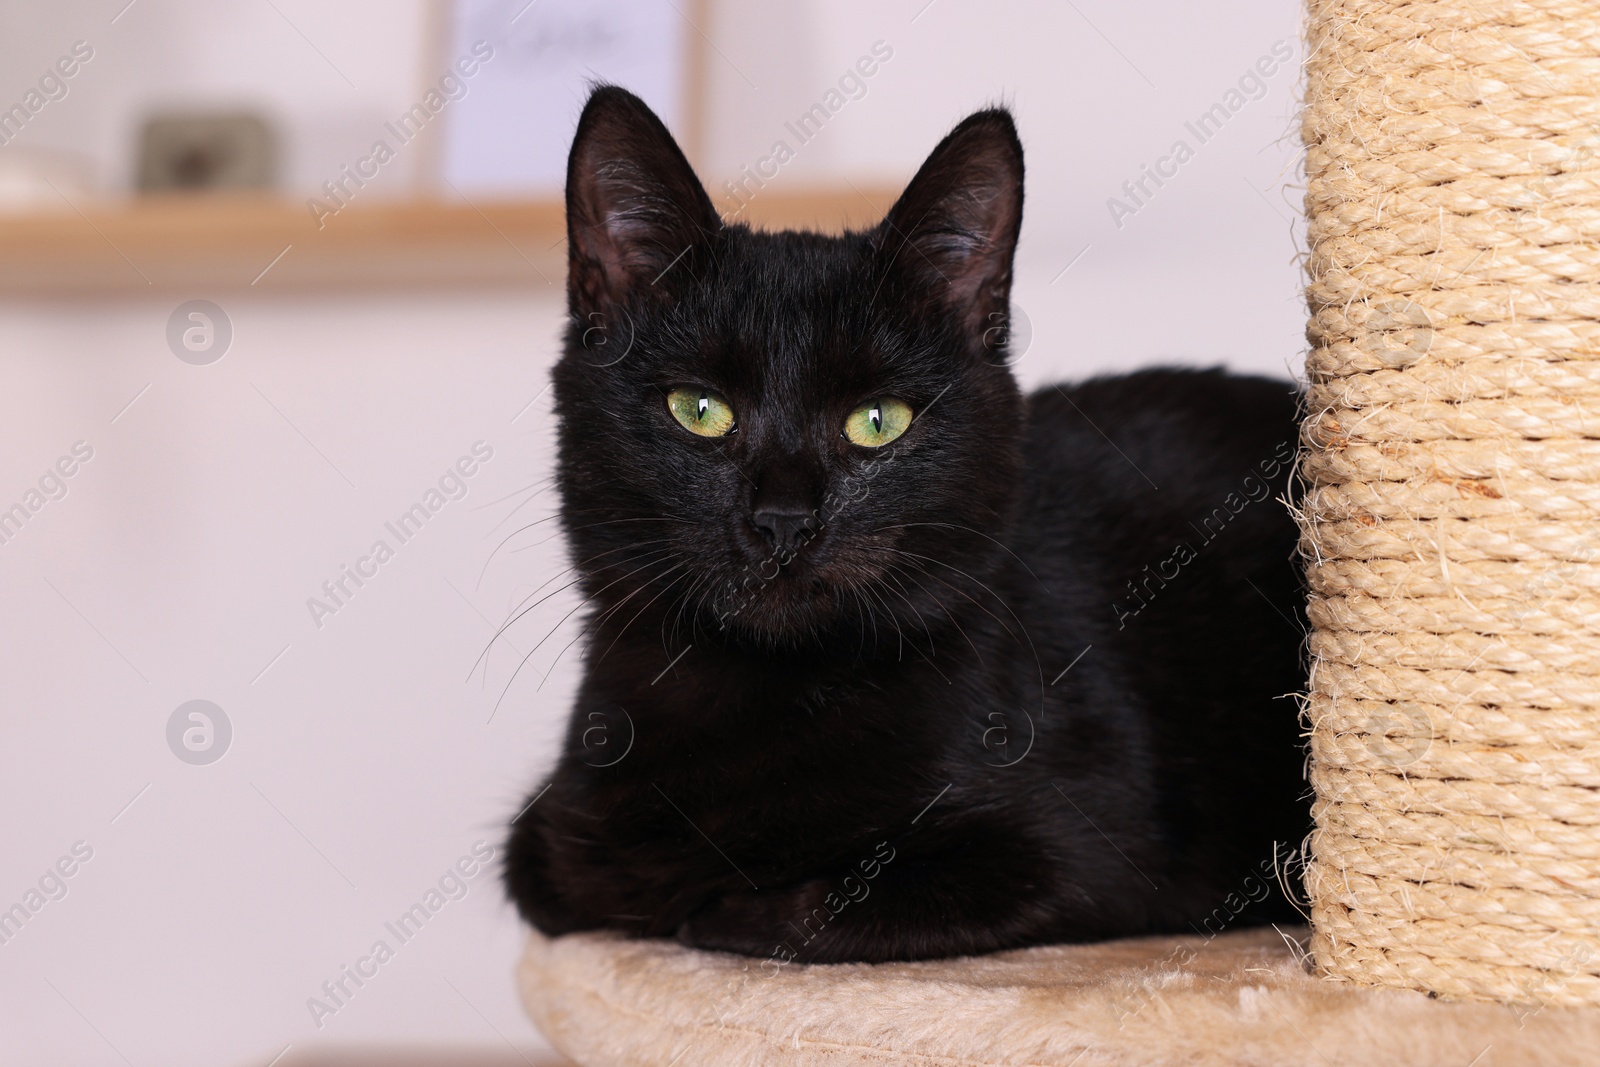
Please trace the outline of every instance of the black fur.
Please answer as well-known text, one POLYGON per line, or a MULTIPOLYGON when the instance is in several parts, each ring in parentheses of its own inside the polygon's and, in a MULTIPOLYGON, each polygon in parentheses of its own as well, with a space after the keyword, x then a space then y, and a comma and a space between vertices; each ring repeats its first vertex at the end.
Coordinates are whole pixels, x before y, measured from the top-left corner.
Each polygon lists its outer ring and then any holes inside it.
POLYGON ((579 124, 568 170, 570 330, 555 377, 562 515, 587 608, 586 671, 559 766, 511 828, 505 881, 523 916, 549 934, 602 927, 787 961, 908 959, 1293 917, 1271 880, 1272 861, 1307 831, 1297 713, 1302 609, 1286 490, 1298 403, 1291 384, 1208 371, 1149 371, 1021 396, 1005 363, 1004 326, 1022 199, 1022 149, 1005 110, 977 112, 940 143, 882 225, 838 238, 723 225, 668 132, 635 96, 606 86, 593 93, 579 124), (663 397, 676 384, 713 388, 731 401, 738 421, 729 437, 699 438, 674 422, 663 397), (854 406, 878 396, 901 397, 917 414, 903 438, 876 451, 848 443, 840 429, 854 406), (798 552, 775 551, 753 514, 801 516, 798 552))

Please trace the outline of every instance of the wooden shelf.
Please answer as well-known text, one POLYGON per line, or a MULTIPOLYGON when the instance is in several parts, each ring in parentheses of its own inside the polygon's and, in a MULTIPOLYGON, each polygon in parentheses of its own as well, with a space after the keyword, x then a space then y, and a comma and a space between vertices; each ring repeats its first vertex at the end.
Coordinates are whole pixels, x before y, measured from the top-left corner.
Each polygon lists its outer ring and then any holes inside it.
MULTIPOLYGON (((64 296, 126 292, 179 291, 196 296, 227 290, 323 290, 386 286, 455 285, 559 288, 565 270, 564 219, 560 201, 456 201, 355 202, 318 224, 305 204, 264 196, 155 196, 37 213, 0 215, 0 295, 64 296)), ((893 199, 893 191, 848 189, 799 193, 760 192, 739 217, 762 228, 808 228, 831 232, 874 224, 893 199)))

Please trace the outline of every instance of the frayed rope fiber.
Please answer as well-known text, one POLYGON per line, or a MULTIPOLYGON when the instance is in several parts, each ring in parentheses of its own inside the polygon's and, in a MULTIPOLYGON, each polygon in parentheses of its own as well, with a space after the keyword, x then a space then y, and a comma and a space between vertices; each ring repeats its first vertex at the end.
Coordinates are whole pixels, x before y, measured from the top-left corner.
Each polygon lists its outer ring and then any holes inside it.
POLYGON ((1600 4, 1593 0, 1309 0, 1305 113, 1310 308, 1303 535, 1311 595, 1310 772, 1316 795, 1308 870, 1315 961, 1328 976, 1445 996, 1555 1005, 1600 1005, 1600 4))

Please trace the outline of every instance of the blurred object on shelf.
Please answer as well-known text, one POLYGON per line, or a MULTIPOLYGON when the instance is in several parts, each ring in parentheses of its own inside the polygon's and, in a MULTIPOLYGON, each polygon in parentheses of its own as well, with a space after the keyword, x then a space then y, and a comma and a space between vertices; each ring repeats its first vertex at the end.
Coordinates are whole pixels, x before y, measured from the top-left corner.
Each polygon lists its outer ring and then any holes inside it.
POLYGON ((95 192, 97 186, 92 163, 86 156, 68 151, 12 146, 0 153, 0 212, 18 212, 45 209, 66 208, 63 198, 75 202, 95 192))
POLYGON ((453 69, 460 59, 483 55, 480 42, 493 51, 451 107, 442 167, 443 179, 466 194, 485 193, 500 196, 559 196, 564 183, 567 152, 578 114, 591 86, 596 80, 628 86, 652 107, 694 158, 699 119, 694 95, 699 76, 691 22, 699 5, 659 0, 456 0, 447 32, 445 63, 453 69))
MULTIPOLYGON (((157 195, 110 200, 56 198, 49 209, 0 215, 0 298, 17 294, 36 296, 113 292, 330 291, 383 285, 560 288, 566 261, 564 209, 559 199, 418 199, 362 201, 321 230, 301 202, 270 194, 239 192, 203 196, 157 195)), ((765 228, 803 227, 829 232, 874 225, 896 190, 869 185, 864 189, 774 191, 753 201, 740 219, 765 228)))
POLYGON ((276 185, 279 171, 278 138, 269 123, 258 114, 247 112, 157 114, 144 121, 138 144, 137 188, 142 192, 271 189, 276 185))

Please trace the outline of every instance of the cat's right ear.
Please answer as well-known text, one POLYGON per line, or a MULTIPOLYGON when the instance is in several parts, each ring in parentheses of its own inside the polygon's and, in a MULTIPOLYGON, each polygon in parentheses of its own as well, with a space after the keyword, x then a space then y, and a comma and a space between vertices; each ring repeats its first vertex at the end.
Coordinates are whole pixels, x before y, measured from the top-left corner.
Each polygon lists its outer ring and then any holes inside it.
POLYGON ((640 98, 616 86, 600 86, 593 91, 579 120, 568 162, 566 193, 569 301, 574 311, 597 309, 654 292, 666 292, 674 283, 673 274, 695 275, 709 264, 710 239, 722 225, 708 196, 668 129, 640 98))

